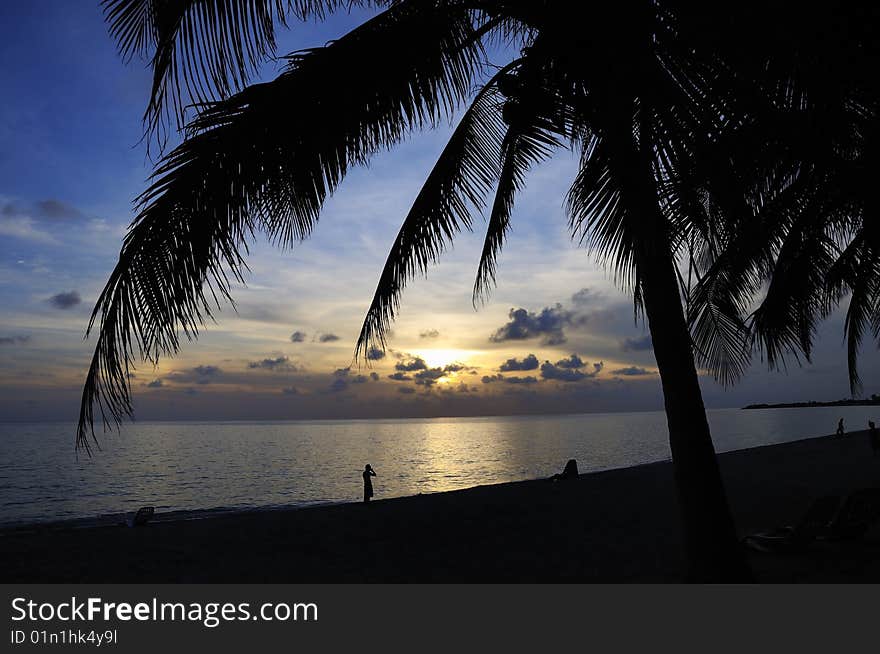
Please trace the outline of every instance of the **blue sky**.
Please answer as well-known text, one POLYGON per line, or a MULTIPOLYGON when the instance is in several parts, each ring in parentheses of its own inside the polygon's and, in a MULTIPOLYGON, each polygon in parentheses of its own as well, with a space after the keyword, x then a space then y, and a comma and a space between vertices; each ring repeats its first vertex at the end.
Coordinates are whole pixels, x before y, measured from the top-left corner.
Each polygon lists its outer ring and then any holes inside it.
MULTIPOLYGON (((132 380, 138 419, 215 418, 224 419, 359 417, 638 410, 663 408, 656 369, 643 327, 633 324, 631 302, 568 236, 561 200, 574 171, 570 156, 559 157, 533 172, 514 212, 514 230, 499 264, 499 285, 488 304, 474 312, 469 298, 482 241, 479 219, 475 234, 464 234, 427 278, 408 286, 387 355, 368 370, 348 369, 358 330, 394 234, 451 129, 447 124, 376 158, 368 169, 354 171, 327 205, 313 239, 285 253, 258 240, 251 251, 248 287, 235 289, 240 312, 224 311, 197 342, 186 344, 177 358, 140 366, 132 380)), ((122 64, 95 0, 42 1, 0 4, 0 252, 0 416, 4 419, 74 419, 92 342, 82 340, 89 312, 114 263, 132 212, 131 201, 142 189, 152 166, 140 136, 150 77, 143 61, 122 64)), ((791 364, 787 372, 767 372, 758 360, 741 384, 726 390, 703 378, 708 406, 736 406, 752 402, 834 399, 848 395, 840 313, 823 326, 813 366, 791 364)), ((280 32, 279 54, 323 43, 357 24, 366 14, 355 12, 280 32)), ((875 392, 876 348, 867 346, 862 366, 867 393, 875 392)), ((274 77, 280 65, 268 62, 262 76, 274 77)))

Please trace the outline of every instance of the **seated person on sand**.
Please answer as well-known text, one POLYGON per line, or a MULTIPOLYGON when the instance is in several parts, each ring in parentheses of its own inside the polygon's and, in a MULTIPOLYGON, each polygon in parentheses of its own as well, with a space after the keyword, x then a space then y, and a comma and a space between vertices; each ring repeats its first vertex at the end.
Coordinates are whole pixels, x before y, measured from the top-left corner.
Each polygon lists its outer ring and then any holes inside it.
POLYGON ((578 471, 576 459, 570 459, 566 464, 562 473, 553 475, 549 480, 555 481, 572 479, 576 479, 578 476, 578 471))

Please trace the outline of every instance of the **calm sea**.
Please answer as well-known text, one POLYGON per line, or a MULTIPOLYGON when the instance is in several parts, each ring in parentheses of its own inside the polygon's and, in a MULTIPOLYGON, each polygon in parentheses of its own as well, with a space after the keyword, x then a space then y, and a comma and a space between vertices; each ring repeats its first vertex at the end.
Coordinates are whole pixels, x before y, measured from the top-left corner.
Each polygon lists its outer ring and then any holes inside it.
MULTIPOLYGON (((581 472, 631 466, 670 458, 664 413, 658 412, 552 416, 308 422, 138 423, 126 426, 121 434, 105 434, 92 458, 73 454, 73 425, 58 423, 0 424, 0 525, 67 519, 113 521, 142 505, 154 505, 158 512, 181 512, 196 518, 211 510, 231 510, 352 501, 361 498, 363 465, 370 462, 379 475, 373 480, 377 499, 457 489, 478 485, 542 477, 560 471, 568 458, 576 458, 581 472)), ((844 417, 848 428, 865 430, 868 419, 880 420, 878 407, 711 411, 709 417, 717 450, 727 451, 833 433, 839 417, 844 417)))

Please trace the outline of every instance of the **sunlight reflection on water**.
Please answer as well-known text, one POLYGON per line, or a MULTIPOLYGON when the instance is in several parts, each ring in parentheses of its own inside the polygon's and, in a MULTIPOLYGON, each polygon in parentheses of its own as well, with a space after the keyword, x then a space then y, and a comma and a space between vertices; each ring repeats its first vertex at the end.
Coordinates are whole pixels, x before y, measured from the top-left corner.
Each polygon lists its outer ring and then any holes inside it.
MULTIPOLYGON (((377 499, 547 476, 561 470, 567 458, 577 458, 581 472, 622 467, 669 458, 665 417, 662 412, 581 415, 367 421, 180 423, 139 423, 127 426, 121 435, 103 435, 101 452, 76 458, 72 449, 74 426, 60 423, 0 424, 0 524, 111 515, 152 504, 159 511, 243 508, 359 500, 363 465, 370 462, 379 475, 374 481, 377 499)), ((723 451, 831 433, 842 415, 851 429, 864 429, 868 419, 880 418, 877 407, 852 407, 742 411, 733 409, 708 412, 717 449, 723 451)))

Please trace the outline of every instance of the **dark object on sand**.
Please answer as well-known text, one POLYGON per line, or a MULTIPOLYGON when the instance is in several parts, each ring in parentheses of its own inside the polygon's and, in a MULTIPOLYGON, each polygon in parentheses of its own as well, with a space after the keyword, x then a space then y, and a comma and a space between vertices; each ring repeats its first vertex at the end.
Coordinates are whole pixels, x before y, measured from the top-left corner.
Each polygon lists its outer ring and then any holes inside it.
POLYGON ((150 506, 142 507, 127 521, 127 525, 130 527, 144 526, 154 517, 154 507, 150 506))
POLYGON ((872 420, 868 422, 869 430, 869 439, 873 455, 876 456, 880 455, 880 434, 877 429, 875 424, 872 420))
POLYGON ((840 498, 836 496, 828 496, 816 499, 797 524, 751 535, 743 539, 743 543, 753 549, 765 552, 793 552, 802 550, 817 538, 820 533, 826 528, 835 516, 840 505, 840 498))
POLYGON ((373 496, 373 490, 371 478, 373 476, 377 476, 370 464, 367 464, 362 474, 364 482, 364 502, 368 503, 373 496))
POLYGON ((848 540, 861 538, 876 521, 880 520, 880 488, 868 488, 853 492, 846 499, 835 516, 828 525, 827 530, 819 535, 819 539, 832 541, 837 540, 848 540))
POLYGON ((554 474, 550 479, 553 481, 572 479, 576 479, 579 475, 576 459, 570 459, 566 464, 562 473, 560 474, 554 474))

